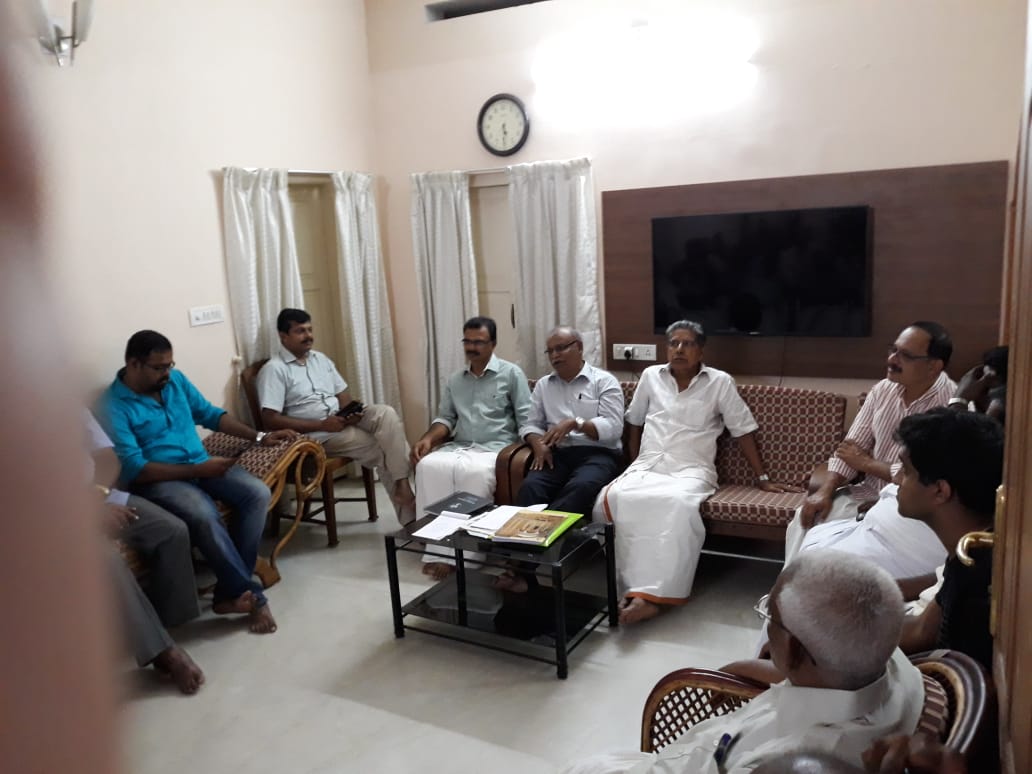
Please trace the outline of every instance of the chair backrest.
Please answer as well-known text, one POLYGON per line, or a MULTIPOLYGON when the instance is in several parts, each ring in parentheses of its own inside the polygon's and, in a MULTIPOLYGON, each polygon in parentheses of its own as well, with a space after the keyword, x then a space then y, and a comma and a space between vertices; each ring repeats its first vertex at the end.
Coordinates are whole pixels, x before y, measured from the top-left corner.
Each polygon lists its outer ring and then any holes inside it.
MULTIPOLYGON (((847 401, 844 396, 828 392, 768 385, 740 384, 737 390, 750 409, 759 427, 755 437, 767 470, 773 480, 796 485, 805 485, 814 467, 829 458, 843 437, 847 401)), ((755 476, 739 445, 725 432, 718 440, 715 464, 719 483, 723 485, 753 485, 755 476)))
POLYGON ((255 426, 259 430, 264 430, 263 426, 260 403, 257 390, 257 374, 268 360, 267 358, 255 362, 246 367, 241 374, 241 383, 255 426))
POLYGON ((732 712, 766 689, 766 685, 723 672, 704 669, 686 668, 669 673, 658 681, 647 698, 643 711, 641 731, 641 752, 658 752, 690 728, 703 720, 732 712))
POLYGON ((937 650, 911 656, 911 660, 927 678, 932 678, 942 687, 947 697, 946 720, 940 742, 970 758, 977 751, 989 725, 994 696, 994 690, 985 670, 977 661, 961 652, 949 650, 937 650))
MULTIPOLYGON (((909 658, 922 673, 925 687, 925 699, 916 732, 938 737, 941 742, 969 757, 977 748, 984 734, 992 701, 992 689, 985 672, 977 662, 964 654, 954 651, 941 650, 914 655, 909 658)), ((658 681, 647 698, 643 709, 641 731, 641 752, 657 752, 703 720, 733 712, 766 689, 765 685, 724 672, 702 669, 686 668, 669 673, 658 681)))

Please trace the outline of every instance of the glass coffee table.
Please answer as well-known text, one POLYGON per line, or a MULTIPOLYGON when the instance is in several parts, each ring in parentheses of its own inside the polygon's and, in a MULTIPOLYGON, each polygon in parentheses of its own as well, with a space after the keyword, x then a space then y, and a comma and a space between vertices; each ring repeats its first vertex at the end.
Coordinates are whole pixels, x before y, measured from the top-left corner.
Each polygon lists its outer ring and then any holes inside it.
POLYGON ((611 629, 618 625, 612 524, 593 524, 572 528, 549 547, 542 549, 472 537, 461 531, 441 540, 416 539, 410 534, 426 525, 433 517, 428 516, 385 538, 395 637, 404 637, 406 629, 453 639, 553 664, 561 680, 568 675, 568 655, 605 619, 611 629), (401 601, 397 556, 399 551, 452 559, 457 570, 407 603, 401 601), (521 593, 494 589, 490 568, 514 570, 530 579, 528 591, 521 593), (571 591, 567 581, 588 567, 604 566, 604 589, 571 591))

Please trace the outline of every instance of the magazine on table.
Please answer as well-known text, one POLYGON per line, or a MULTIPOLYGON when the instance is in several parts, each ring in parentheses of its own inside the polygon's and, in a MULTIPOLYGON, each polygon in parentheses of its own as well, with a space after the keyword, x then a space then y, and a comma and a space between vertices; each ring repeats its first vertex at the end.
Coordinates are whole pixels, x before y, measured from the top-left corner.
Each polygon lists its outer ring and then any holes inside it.
POLYGON ((584 514, 545 510, 535 511, 522 509, 512 516, 492 535, 491 539, 495 541, 521 543, 543 547, 547 547, 577 522, 583 518, 584 514))

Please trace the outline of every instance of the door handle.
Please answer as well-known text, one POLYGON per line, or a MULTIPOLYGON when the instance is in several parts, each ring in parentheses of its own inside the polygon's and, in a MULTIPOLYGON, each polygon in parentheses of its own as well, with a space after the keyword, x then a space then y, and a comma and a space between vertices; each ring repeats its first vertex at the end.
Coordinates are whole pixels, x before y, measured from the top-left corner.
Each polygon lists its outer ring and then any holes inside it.
POLYGON ((510 315, 511 327, 515 330, 515 306, 513 302, 510 306, 510 315))
POLYGON ((956 557, 966 566, 972 566, 976 563, 970 556, 970 551, 979 548, 992 548, 994 544, 994 533, 981 531, 976 531, 965 534, 959 541, 956 548, 956 557))

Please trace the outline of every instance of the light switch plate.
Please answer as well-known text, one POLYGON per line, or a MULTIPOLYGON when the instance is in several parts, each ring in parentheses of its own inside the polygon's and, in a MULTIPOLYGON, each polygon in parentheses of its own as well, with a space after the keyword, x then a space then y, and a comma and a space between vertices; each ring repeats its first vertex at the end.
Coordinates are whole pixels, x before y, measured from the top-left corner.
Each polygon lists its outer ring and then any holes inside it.
POLYGON ((225 322, 223 306, 219 304, 212 305, 193 307, 189 309, 189 314, 190 326, 194 327, 225 322))
POLYGON ((656 361, 656 345, 652 344, 613 344, 613 358, 617 360, 638 361, 656 361))

